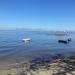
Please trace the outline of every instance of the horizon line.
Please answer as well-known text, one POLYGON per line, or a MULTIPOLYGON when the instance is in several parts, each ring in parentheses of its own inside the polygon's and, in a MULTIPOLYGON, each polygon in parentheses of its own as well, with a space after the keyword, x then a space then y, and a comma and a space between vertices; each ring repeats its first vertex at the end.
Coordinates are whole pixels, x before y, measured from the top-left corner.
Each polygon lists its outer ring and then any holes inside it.
POLYGON ((28 30, 35 31, 65 31, 63 32, 68 31, 75 31, 75 30, 69 30, 65 29, 59 30, 55 29, 57 30, 53 29, 49 29, 37 28, 2 28, 4 29, 1 28, 0 30, 23 30, 30 31, 28 30))

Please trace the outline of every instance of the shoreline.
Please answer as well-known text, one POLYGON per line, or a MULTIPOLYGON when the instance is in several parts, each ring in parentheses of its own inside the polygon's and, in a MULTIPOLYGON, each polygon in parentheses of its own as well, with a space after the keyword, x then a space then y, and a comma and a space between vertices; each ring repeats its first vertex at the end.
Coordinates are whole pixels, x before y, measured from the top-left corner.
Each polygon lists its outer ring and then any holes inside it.
POLYGON ((34 50, 29 51, 31 52, 24 52, 20 53, 22 52, 18 53, 13 53, 8 55, 2 56, 0 56, 0 61, 1 59, 0 63, 2 65, 1 63, 10 63, 10 64, 18 62, 23 61, 28 61, 34 58, 40 56, 38 57, 45 55, 50 55, 50 56, 58 54, 64 54, 66 56, 74 55, 75 53, 75 48, 65 48, 61 47, 63 48, 59 47, 61 48, 53 47, 51 47, 47 49, 38 49, 34 51, 34 50), (12 62, 13 63, 11 63, 11 62, 12 62))
POLYGON ((25 53, 21 54, 15 54, 17 53, 13 54, 10 55, 6 56, 5 56, 1 58, 0 56, 0 61, 1 59, 0 63, 0 71, 3 67, 4 68, 8 66, 16 63, 29 62, 31 60, 36 58, 36 57, 49 56, 51 56, 49 57, 53 56, 57 54, 61 54, 65 56, 73 56, 75 54, 74 49, 75 51, 75 48, 57 48, 53 47, 55 48, 47 49, 48 50, 44 49, 38 50, 38 53, 35 49, 35 51, 31 53, 31 52, 28 54, 23 54, 25 53), (66 49, 66 53, 65 51, 66 49), (51 50, 51 54, 50 52, 51 50), (52 53, 52 51, 53 51, 53 52, 52 53), (55 51, 57 52, 54 52, 55 51), (67 52, 68 51, 70 52, 67 52))
POLYGON ((71 75, 75 75, 75 56, 65 56, 62 54, 57 54, 53 56, 47 56, 43 55, 45 56, 35 58, 30 61, 26 63, 27 62, 16 63, 7 67, 7 69, 0 70, 0 75, 10 75, 8 74, 13 75, 17 75, 15 74, 23 75, 42 75, 42 74, 46 75, 50 74, 48 75, 62 75, 60 74, 66 75, 70 75, 70 73, 73 73, 71 75), (38 74, 37 73, 38 71, 38 74))

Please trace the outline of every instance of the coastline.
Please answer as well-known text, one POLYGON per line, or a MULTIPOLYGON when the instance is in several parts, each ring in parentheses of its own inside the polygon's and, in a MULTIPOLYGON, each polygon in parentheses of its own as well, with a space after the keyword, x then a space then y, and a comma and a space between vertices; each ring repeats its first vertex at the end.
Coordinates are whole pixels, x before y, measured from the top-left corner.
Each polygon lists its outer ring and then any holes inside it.
POLYGON ((75 48, 65 48, 61 47, 63 48, 59 47, 61 48, 53 47, 51 48, 38 50, 38 53, 36 49, 34 52, 30 51, 31 52, 27 54, 26 52, 26 54, 22 53, 18 54, 18 53, 11 54, 6 56, 1 57, 0 55, 0 61, 1 59, 0 64, 0 70, 3 69, 8 66, 16 63, 28 62, 33 59, 37 57, 42 57, 43 55, 48 56, 49 54, 50 57, 57 54, 64 54, 64 56, 70 56, 75 54, 74 50, 75 52, 75 48), (52 51, 53 51, 53 52, 52 53, 52 51), (55 51, 55 52, 54 53, 54 51, 55 51))
POLYGON ((17 63, 10 65, 4 69, 2 70, 0 70, 0 75, 75 75, 75 56, 74 55, 68 56, 63 55, 65 54, 57 54, 52 56, 50 55, 46 56, 48 55, 44 55, 40 57, 35 58, 26 63, 26 62, 17 63))

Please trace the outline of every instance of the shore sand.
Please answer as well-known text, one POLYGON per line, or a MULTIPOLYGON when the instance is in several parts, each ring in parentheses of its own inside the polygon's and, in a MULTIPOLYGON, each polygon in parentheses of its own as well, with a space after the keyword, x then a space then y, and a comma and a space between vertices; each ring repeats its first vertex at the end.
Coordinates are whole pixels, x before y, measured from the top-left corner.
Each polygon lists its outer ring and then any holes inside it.
POLYGON ((16 63, 7 67, 4 69, 0 70, 0 75, 75 75, 75 56, 74 55, 72 56, 65 56, 61 54, 56 54, 56 55, 49 57, 46 56, 38 57, 34 59, 33 59, 27 63, 24 62, 20 63, 16 63))

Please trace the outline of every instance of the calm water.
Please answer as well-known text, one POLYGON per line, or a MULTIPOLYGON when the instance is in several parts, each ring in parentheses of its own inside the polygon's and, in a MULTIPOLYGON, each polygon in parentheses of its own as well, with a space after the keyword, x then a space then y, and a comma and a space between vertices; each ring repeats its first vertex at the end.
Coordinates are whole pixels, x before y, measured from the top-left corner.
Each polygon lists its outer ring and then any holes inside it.
POLYGON ((68 33, 67 36, 65 36, 65 38, 67 37, 71 37, 72 39, 72 41, 68 44, 63 44, 59 43, 61 44, 58 43, 58 39, 63 39, 64 37, 63 35, 63 37, 61 36, 57 36, 49 35, 51 36, 47 35, 53 32, 41 32, 37 31, 39 32, 33 31, 16 30, 12 31, 14 30, 9 31, 11 30, 7 31, 0 31, 0 59, 1 61, 3 57, 4 61, 6 58, 8 62, 10 58, 11 60, 20 59, 28 56, 31 57, 38 55, 45 54, 61 53, 70 53, 74 54, 75 52, 75 37, 74 35, 75 33, 68 33), (25 37, 27 37, 31 38, 31 41, 27 43, 22 42, 22 41, 21 39, 25 37))

